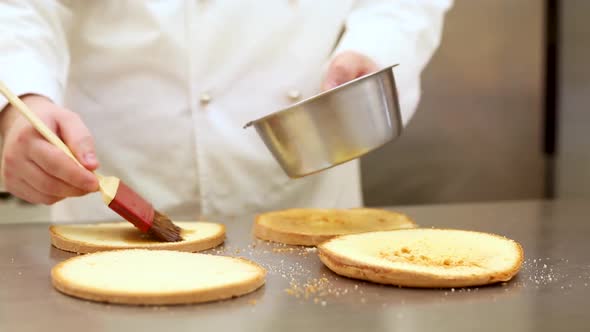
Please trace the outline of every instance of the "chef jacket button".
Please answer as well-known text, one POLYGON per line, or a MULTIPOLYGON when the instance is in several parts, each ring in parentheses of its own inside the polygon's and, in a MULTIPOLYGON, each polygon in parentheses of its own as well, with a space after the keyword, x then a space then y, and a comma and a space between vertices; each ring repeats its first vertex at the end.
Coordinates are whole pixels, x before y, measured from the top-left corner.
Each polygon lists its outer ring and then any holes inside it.
POLYGON ((211 100, 212 99, 209 93, 205 92, 200 95, 200 101, 201 105, 207 105, 211 100))
POLYGON ((289 90, 287 94, 288 98, 292 101, 296 101, 300 99, 301 98, 301 94, 300 91, 293 89, 291 90, 289 90))

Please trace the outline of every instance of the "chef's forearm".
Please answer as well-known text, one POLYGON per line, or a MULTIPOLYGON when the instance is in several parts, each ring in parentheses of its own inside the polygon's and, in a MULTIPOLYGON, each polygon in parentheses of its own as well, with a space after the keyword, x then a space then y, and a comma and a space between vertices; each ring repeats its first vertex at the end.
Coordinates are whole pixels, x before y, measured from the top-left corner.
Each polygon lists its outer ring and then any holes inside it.
MULTIPOLYGON (((34 94, 42 95, 60 104, 63 97, 63 90, 66 84, 69 66, 69 53, 66 35, 69 19, 69 10, 58 1, 50 0, 5 0, 0 2, 0 11, 2 15, 2 23, 0 27, 0 80, 17 95, 34 94)), ((0 110, 7 108, 8 103, 5 98, 0 97, 0 110)))
POLYGON ((353 51, 366 55, 376 62, 379 67, 383 67, 394 64, 400 64, 394 70, 399 91, 399 95, 403 122, 407 123, 414 113, 420 97, 420 75, 439 45, 441 37, 444 16, 452 4, 452 0, 359 0, 351 12, 346 22, 346 30, 334 52, 334 57, 346 51, 353 51))
POLYGON ((16 111, 10 106, 6 106, 0 113, 0 139, 1 139, 6 136, 5 135, 7 130, 11 125, 14 121, 18 115, 16 111))
MULTIPOLYGON (((21 115, 12 105, 8 104, 0 113, 0 139, 5 137, 7 131, 12 125, 15 120, 21 115)), ((29 101, 32 101, 36 99, 42 99, 46 100, 48 99, 40 95, 30 94, 20 96, 20 98, 25 104, 29 104, 29 101)))
POLYGON ((452 4, 453 0, 359 0, 347 18, 345 32, 335 50, 335 56, 342 51, 353 50, 364 54, 370 57, 380 66, 386 66, 396 62, 412 60, 419 67, 423 67, 430 58, 439 45, 442 31, 444 16, 452 4))

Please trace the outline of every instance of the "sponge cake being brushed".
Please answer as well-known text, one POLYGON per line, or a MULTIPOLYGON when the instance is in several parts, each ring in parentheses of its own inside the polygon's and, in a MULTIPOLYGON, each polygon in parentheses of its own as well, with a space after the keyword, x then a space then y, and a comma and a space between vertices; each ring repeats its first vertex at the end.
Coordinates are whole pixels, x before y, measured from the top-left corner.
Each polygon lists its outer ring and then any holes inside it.
POLYGON ((147 234, 140 232, 131 224, 124 222, 113 222, 111 223, 56 225, 50 226, 51 243, 56 247, 62 250, 78 253, 88 253, 107 250, 139 248, 196 252, 212 248, 217 246, 224 242, 225 236, 225 226, 221 224, 208 222, 176 222, 182 228, 181 233, 183 240, 176 242, 163 242, 157 241, 147 234))

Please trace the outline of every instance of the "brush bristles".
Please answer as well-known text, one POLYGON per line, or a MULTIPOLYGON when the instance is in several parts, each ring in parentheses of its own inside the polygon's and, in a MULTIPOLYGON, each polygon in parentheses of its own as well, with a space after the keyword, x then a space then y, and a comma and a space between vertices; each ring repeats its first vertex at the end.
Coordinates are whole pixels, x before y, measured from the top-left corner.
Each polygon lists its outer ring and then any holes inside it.
POLYGON ((182 241, 182 238, 180 234, 181 228, 175 225, 168 217, 157 211, 155 211, 152 224, 150 231, 151 234, 156 237, 160 240, 168 242, 175 242, 182 241))

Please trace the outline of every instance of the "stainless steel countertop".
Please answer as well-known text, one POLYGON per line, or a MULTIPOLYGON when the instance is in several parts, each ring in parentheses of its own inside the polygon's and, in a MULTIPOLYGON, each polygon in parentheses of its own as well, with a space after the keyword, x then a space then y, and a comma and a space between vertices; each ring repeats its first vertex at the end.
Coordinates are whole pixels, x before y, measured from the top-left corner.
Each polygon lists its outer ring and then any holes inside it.
POLYGON ((266 286, 255 293, 231 300, 206 304, 168 307, 137 307, 101 304, 79 300, 60 294, 50 286, 49 272, 52 266, 72 255, 50 247, 47 224, 14 223, 0 226, 0 331, 160 331, 282 331, 377 331, 398 330, 421 331, 590 331, 590 205, 588 201, 571 201, 549 202, 533 201, 479 204, 401 207, 395 209, 407 213, 423 226, 450 227, 486 231, 505 235, 520 242, 524 247, 526 259, 520 274, 508 284, 469 289, 441 290, 421 290, 383 286, 337 277, 324 267, 312 250, 270 244, 252 239, 250 232, 253 216, 221 220, 228 228, 228 239, 224 246, 211 251, 245 257, 258 262, 269 270, 266 286), (303 289, 307 282, 317 287, 317 291, 306 298, 304 293, 297 297, 298 292, 291 283, 303 289))

